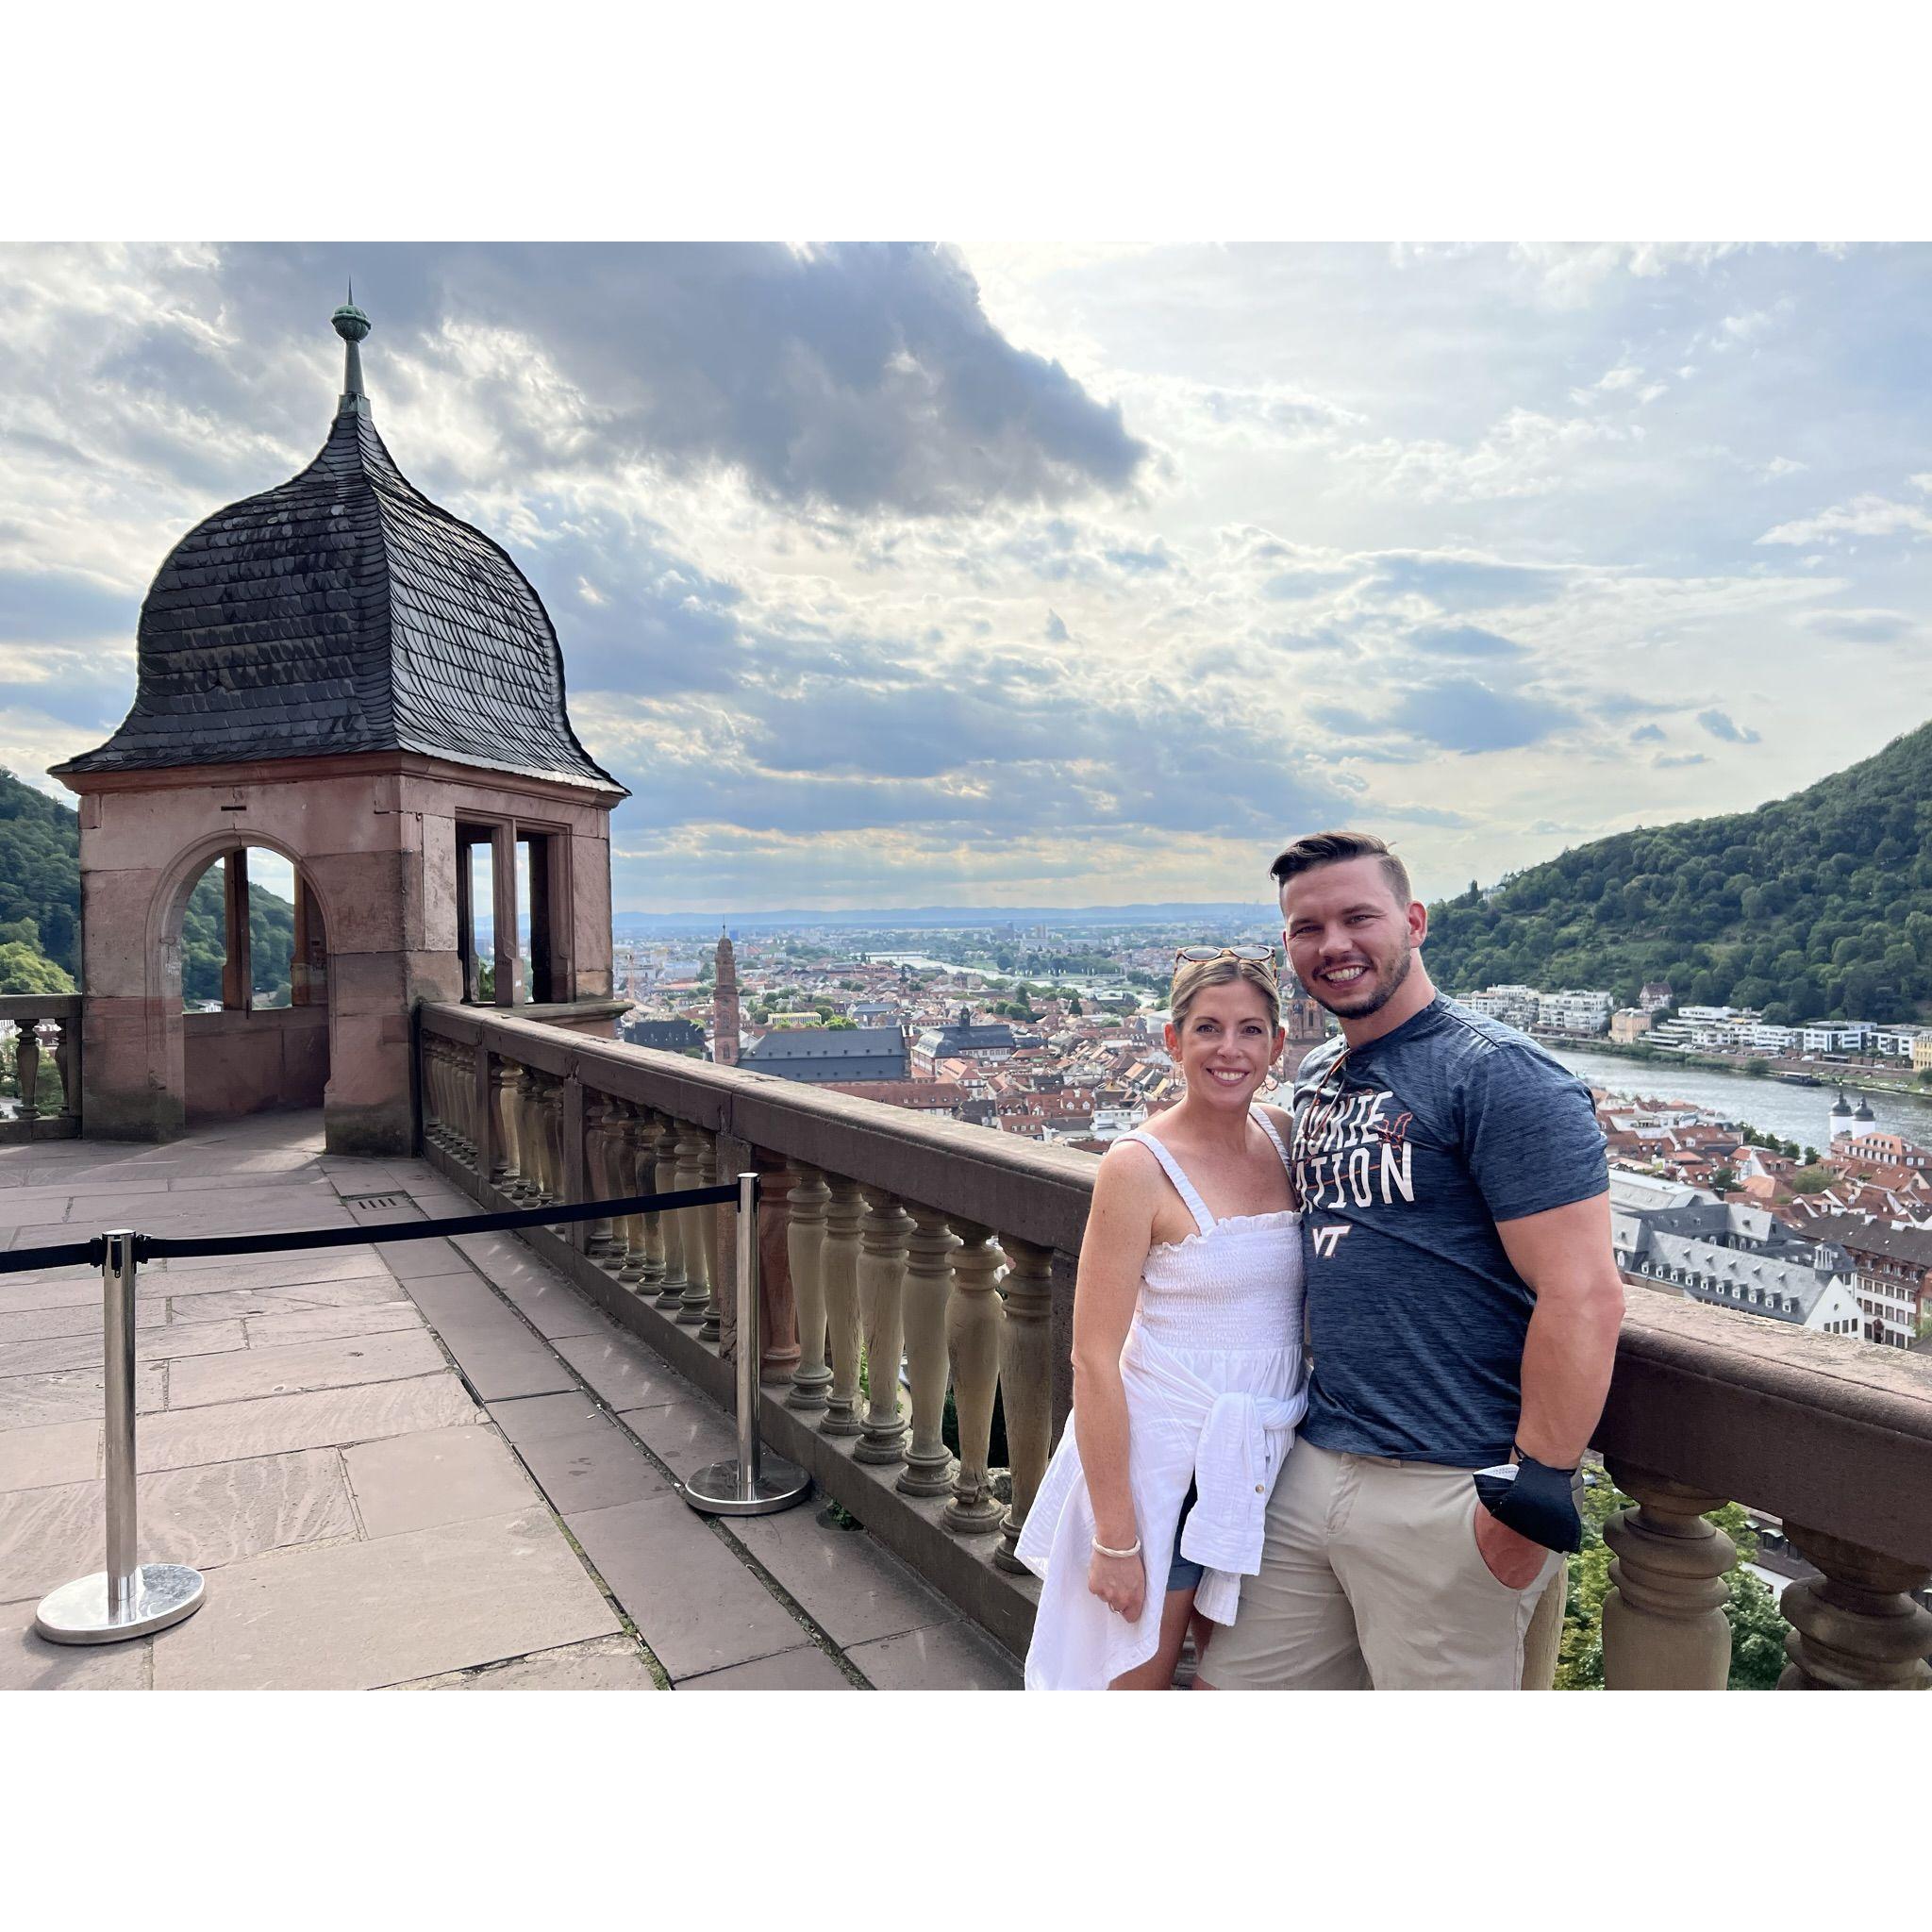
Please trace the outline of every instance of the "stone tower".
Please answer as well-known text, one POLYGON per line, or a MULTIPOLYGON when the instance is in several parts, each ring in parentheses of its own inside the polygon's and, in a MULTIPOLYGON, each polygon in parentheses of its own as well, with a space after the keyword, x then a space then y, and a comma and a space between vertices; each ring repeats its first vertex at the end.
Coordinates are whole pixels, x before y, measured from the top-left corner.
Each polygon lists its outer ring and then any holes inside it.
POLYGON ((1284 970, 1280 980, 1281 1020, 1286 1038, 1275 1070, 1277 1078, 1291 1086, 1303 1060, 1327 1035, 1327 1017, 1324 1008, 1307 994, 1291 970, 1284 970))
POLYGON ((106 744, 54 769, 79 799, 84 974, 82 1113, 87 1135, 164 1140, 191 1123, 280 1105, 322 1105, 331 1152, 402 1153, 416 1145, 411 1014, 417 1002, 474 999, 480 980, 472 882, 488 858, 494 1004, 609 1030, 608 812, 625 793, 576 740, 565 712, 562 657, 545 607, 503 549, 419 492, 400 472, 374 425, 358 353, 371 323, 351 299, 330 318, 346 349, 343 389, 324 447, 294 478, 214 513, 180 540, 157 575, 139 615, 137 691, 128 716, 106 744), (246 958, 249 923, 243 851, 252 844, 282 854, 296 874, 291 1006, 256 1009, 246 958), (188 896, 213 858, 226 858, 228 964, 223 1012, 183 1015, 180 939, 188 896))
POLYGON ((733 945, 727 933, 722 932, 716 950, 713 1009, 713 1058, 716 1064, 735 1066, 740 1063, 741 1037, 740 997, 733 945))

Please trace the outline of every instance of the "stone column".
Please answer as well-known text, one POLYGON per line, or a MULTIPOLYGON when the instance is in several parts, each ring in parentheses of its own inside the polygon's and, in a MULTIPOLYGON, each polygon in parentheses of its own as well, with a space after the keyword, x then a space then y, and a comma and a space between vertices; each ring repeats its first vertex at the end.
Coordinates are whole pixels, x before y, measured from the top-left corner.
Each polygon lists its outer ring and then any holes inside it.
POLYGON ((959 1466, 944 1518, 947 1527, 964 1535, 997 1532, 1005 1510, 991 1491, 988 1467, 991 1417, 998 1383, 999 1309, 994 1282, 1005 1258, 992 1231, 982 1225, 955 1220, 952 1226, 963 1244, 953 1261, 954 1291, 948 1309, 948 1340, 954 1398, 958 1429, 959 1466))
POLYGON ((1824 1574, 1788 1586, 1779 1606, 1793 1629, 1786 1641, 1790 1662, 1779 1679, 1779 1690, 1925 1690, 1932 1687, 1932 1613, 1911 1601, 1911 1593, 1924 1590, 1932 1572, 1787 1521, 1783 1526, 1789 1541, 1824 1574))
POLYGON ((494 1005, 507 1008, 524 1003, 527 995, 522 982, 521 950, 519 941, 516 867, 517 830, 512 823, 491 828, 492 933, 494 1005))
POLYGON ((804 1412, 825 1409, 831 1372, 826 1360, 826 1310, 823 1280, 823 1252, 830 1194, 823 1175, 813 1167, 799 1165, 788 1202, 787 1253, 796 1309, 799 1357, 786 1406, 804 1412))
POLYGON ((902 1493, 917 1496, 947 1496, 953 1492, 956 1463, 943 1440, 943 1416, 950 1369, 946 1321, 953 1285, 953 1254, 960 1244, 941 1211, 916 1205, 909 1208, 915 1228, 908 1241, 904 1301, 904 1322, 911 1401, 911 1437, 904 1470, 894 1485, 902 1493))
POLYGON ((859 1185, 846 1177, 827 1176, 831 1194, 822 1252, 822 1275, 832 1374, 827 1395, 827 1413, 820 1424, 821 1432, 835 1437, 860 1435, 864 1426, 860 1412, 861 1337, 857 1281, 859 1226, 864 1206, 859 1185))
POLYGON ((1722 1690, 1727 1684, 1731 1644, 1724 1607, 1729 1593, 1724 1578, 1738 1559, 1732 1540, 1704 1519, 1705 1512, 1723 1507, 1724 1500, 1622 1462, 1610 1462, 1609 1474, 1639 1507, 1620 1512, 1605 1525, 1604 1538, 1615 1554, 1609 1569, 1611 1586, 1602 1607, 1602 1639, 1606 1687, 1614 1690, 1722 1690))
POLYGON ((227 1010, 251 1011, 253 995, 248 878, 245 848, 236 848, 224 856, 224 884, 225 953, 223 978, 223 1008, 227 1010))
POLYGON ((900 1405, 900 1372, 904 1355, 904 1292, 908 1241, 915 1224, 893 1194, 880 1190, 865 1190, 860 1252, 857 1266, 857 1287, 867 1364, 867 1399, 862 1436, 854 1452, 857 1461, 890 1466, 904 1461, 907 1425, 900 1405))
MULTIPOLYGON (((690 1208, 677 1210, 686 1281, 675 1318, 677 1324, 699 1328, 708 1317, 710 1295, 704 1225, 706 1209, 690 1208)), ((682 1123, 676 1146, 675 1185, 681 1191, 695 1189, 702 1184, 706 1139, 694 1124, 682 1123)))
MULTIPOLYGON (((664 1272, 660 1279, 655 1306, 670 1311, 680 1307, 688 1283, 685 1266, 682 1218, 675 1210, 659 1213, 658 1219, 664 1252, 664 1272)), ((667 1115, 660 1115, 654 1190, 660 1193, 676 1191, 680 1185, 677 1174, 678 1122, 667 1115)))
POLYGON ((1026 1574, 1013 1551, 1046 1467, 1051 1438, 1051 1383, 1050 1333, 1053 1250, 1008 1239, 1003 1243, 1010 1265, 1002 1287, 1003 1310, 998 1332, 999 1376, 1011 1480, 1011 1501, 1001 1525, 1001 1544, 993 1558, 1001 1569, 1026 1574))

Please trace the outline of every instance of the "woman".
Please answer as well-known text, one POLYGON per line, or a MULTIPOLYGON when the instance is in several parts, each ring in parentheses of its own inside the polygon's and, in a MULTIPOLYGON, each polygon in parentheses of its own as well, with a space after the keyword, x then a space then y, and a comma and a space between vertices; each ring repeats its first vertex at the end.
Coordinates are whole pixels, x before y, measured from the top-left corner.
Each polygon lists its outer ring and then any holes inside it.
POLYGON ((1306 1405, 1302 1361, 1302 1251, 1286 1151, 1289 1115, 1252 1101, 1283 1043, 1273 951, 1258 947, 1184 948, 1177 956, 1165 1043, 1187 1086, 1184 1099, 1152 1124, 1122 1137, 1101 1161, 1079 1261, 1074 1320, 1074 1411, 1028 1515, 1016 1553, 1044 1582, 1024 1678, 1029 1689, 1169 1689, 1191 1616, 1203 1647, 1210 1622, 1232 1622, 1241 1576, 1258 1568, 1266 1500, 1306 1405))

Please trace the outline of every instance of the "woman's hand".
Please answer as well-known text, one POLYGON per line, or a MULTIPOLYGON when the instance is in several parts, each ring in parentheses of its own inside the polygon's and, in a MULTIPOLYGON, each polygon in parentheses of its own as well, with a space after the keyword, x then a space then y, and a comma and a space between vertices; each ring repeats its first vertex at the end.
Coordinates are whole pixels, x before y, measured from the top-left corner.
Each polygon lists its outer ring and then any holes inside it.
POLYGON ((1137 1623, 1145 1603, 1146 1584, 1144 1562, 1140 1553, 1127 1557, 1107 1557, 1095 1551, 1090 1559, 1089 1591, 1106 1603, 1128 1623, 1137 1623))

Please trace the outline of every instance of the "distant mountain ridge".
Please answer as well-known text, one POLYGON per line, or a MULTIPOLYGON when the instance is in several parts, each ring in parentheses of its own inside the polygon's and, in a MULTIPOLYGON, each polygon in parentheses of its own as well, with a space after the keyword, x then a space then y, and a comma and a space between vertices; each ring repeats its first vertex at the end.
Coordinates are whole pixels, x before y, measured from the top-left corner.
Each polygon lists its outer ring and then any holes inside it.
POLYGON ((1061 927, 1160 924, 1196 924, 1244 928, 1256 923, 1278 922, 1278 912, 1267 899, 1247 903, 1168 903, 1074 908, 925 908, 826 911, 799 909, 743 914, 712 912, 704 914, 620 912, 612 917, 617 936, 716 936, 722 923, 737 933, 797 930, 801 928, 905 930, 1041 924, 1061 927))
POLYGON ((1447 991, 1469 991, 1495 983, 1607 988, 1628 1005, 1645 981, 1668 980, 1677 1002, 1759 1007, 1777 1024, 1822 1018, 1903 1020, 1932 1015, 1932 723, 1893 741, 1874 757, 1755 810, 1619 833, 1510 876, 1487 894, 1478 887, 1432 908, 1427 955, 1433 978, 1447 991))

